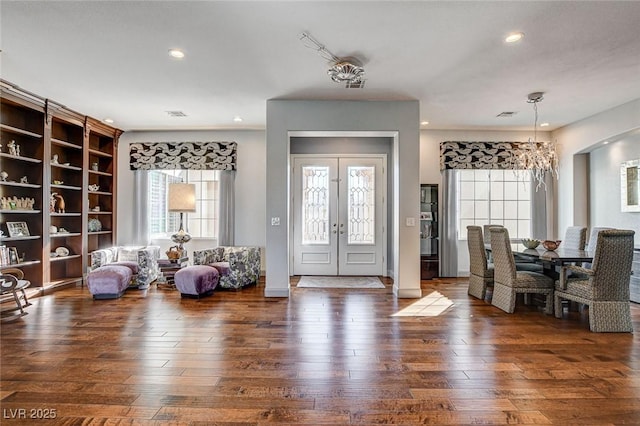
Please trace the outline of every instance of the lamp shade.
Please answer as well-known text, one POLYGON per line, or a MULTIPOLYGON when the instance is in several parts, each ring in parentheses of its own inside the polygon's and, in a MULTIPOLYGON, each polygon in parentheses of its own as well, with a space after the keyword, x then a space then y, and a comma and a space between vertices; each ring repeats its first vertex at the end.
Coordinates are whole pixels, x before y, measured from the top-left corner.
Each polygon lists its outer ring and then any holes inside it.
POLYGON ((168 212, 184 212, 191 213, 196 212, 195 193, 195 184, 181 183, 169 183, 168 198, 168 212))

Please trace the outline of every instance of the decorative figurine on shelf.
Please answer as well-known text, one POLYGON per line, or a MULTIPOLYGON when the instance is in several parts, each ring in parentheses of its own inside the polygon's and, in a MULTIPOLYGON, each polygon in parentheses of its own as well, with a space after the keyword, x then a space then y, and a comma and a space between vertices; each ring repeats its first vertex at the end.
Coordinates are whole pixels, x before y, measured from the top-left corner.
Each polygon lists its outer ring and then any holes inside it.
POLYGON ((101 222, 98 219, 94 218, 90 218, 88 222, 88 231, 91 232, 98 232, 102 230, 102 226, 101 222))
POLYGON ((95 192, 99 190, 99 185, 95 184, 92 184, 88 186, 88 190, 92 192, 95 192))
POLYGON ((97 162, 93 162, 91 165, 91 169, 94 171, 98 171, 98 164, 97 162))
POLYGON ((51 195, 50 202, 50 211, 53 212, 61 213, 65 213, 65 203, 64 199, 61 195, 56 193, 52 193, 51 195))
POLYGON ((23 176, 22 178, 21 176, 20 183, 26 184, 27 182, 28 184, 28 180, 27 176, 23 176))
POLYGON ((15 156, 19 156, 19 149, 20 149, 19 145, 16 144, 15 140, 11 140, 7 145, 7 146, 9 149, 9 154, 15 156))
POLYGON ((8 177, 8 173, 5 171, 1 171, 0 174, 0 180, 2 181, 6 181, 8 177))
POLYGON ((58 154, 54 154, 51 161, 52 164, 59 164, 58 158, 59 158, 58 154))

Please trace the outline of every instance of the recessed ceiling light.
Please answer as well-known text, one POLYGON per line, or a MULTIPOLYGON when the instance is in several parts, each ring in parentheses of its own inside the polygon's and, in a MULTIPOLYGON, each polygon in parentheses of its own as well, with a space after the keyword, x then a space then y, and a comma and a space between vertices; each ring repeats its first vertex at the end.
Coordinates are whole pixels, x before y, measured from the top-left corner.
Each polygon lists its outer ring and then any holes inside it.
POLYGON ((234 122, 239 123, 243 121, 243 119, 239 116, 235 116, 233 119, 234 122))
POLYGON ((425 126, 429 124, 429 121, 422 121, 421 120, 420 125, 425 126))
POLYGON ((170 56, 177 59, 181 59, 185 56, 184 52, 179 49, 171 49, 168 51, 170 56))
POLYGON ((609 144, 609 141, 605 141, 604 140, 603 145, 605 145, 609 144))
POLYGON ((172 110, 174 111, 166 111, 167 114, 172 117, 186 117, 187 115, 182 111, 176 110, 172 110))
POLYGON ((508 43, 515 43, 519 41, 524 37, 524 33, 520 32, 512 32, 505 38, 505 42, 508 43))
POLYGON ((103 121, 110 124, 114 123, 114 120, 110 118, 105 118, 103 121))
POLYGON ((543 122, 545 123, 542 123, 541 122, 540 127, 548 127, 550 124, 547 122, 543 122))

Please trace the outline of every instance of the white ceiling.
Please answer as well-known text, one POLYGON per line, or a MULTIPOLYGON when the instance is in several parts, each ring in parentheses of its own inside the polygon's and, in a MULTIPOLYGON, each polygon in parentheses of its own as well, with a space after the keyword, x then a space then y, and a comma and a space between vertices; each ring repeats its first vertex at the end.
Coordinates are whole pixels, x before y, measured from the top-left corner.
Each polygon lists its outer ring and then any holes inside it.
POLYGON ((0 1, 1 43, 0 65, 3 79, 96 118, 113 118, 117 127, 126 130, 146 129, 265 128, 267 99, 420 100, 421 120, 428 120, 435 129, 496 129, 527 130, 533 127, 533 107, 525 101, 529 92, 545 91, 545 100, 539 104, 540 121, 548 121, 554 129, 640 97, 640 1, 495 2, 409 1, 347 2, 273 1, 0 1), (326 61, 299 40, 299 33, 306 30, 337 56, 356 56, 363 61, 367 79, 365 89, 348 89, 328 79, 326 61), (526 37, 517 45, 507 45, 502 40, 510 31, 523 31, 526 37), (175 46, 187 53, 184 60, 171 59, 166 52, 175 46), (174 118, 165 111, 182 110, 188 117, 174 118), (512 118, 496 118, 503 111, 518 112, 512 118), (236 114, 245 119, 240 125, 231 121, 236 114))

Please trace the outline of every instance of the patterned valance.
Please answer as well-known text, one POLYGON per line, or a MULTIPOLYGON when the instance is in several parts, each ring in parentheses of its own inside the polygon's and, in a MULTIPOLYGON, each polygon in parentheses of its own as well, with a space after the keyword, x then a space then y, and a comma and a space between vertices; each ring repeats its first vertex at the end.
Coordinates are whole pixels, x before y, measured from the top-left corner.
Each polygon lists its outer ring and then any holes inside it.
POLYGON ((237 142, 150 142, 148 143, 131 143, 130 148, 130 170, 175 169, 208 170, 236 170, 237 142))
POLYGON ((521 147, 530 142, 479 142, 457 141, 440 142, 440 169, 511 169, 515 168, 515 159, 521 147))

